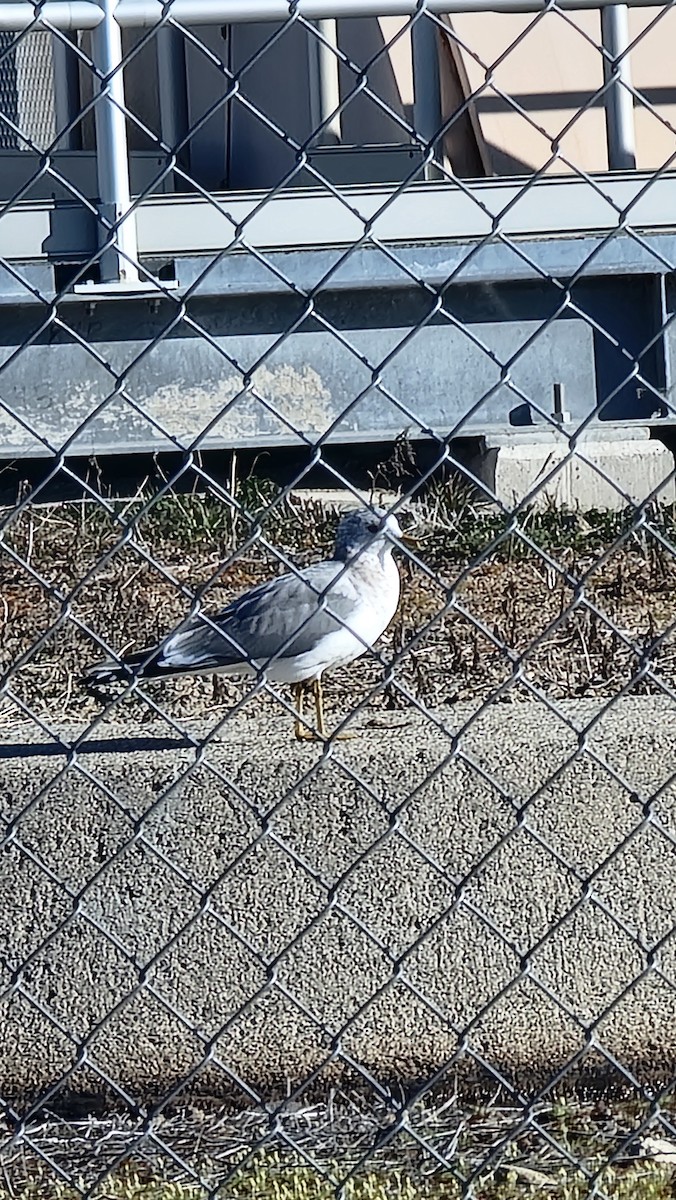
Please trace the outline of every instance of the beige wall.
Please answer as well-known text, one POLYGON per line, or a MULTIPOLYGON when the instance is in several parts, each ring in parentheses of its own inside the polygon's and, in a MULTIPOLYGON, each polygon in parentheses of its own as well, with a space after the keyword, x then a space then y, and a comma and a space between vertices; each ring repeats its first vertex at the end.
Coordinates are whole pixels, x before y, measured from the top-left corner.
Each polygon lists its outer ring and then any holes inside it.
POLYGON ((408 18, 384 17, 379 19, 379 25, 384 41, 393 44, 389 52, 393 70, 398 84, 401 100, 404 105, 412 105, 414 98, 411 56, 411 42, 410 33, 407 29, 408 18))
MULTIPOLYGON (((631 63, 634 87, 646 93, 648 100, 655 100, 656 114, 648 108, 641 105, 635 109, 637 140, 637 165, 644 169, 659 167, 676 155, 676 74, 674 68, 676 53, 676 12, 662 7, 630 11, 630 31, 632 39, 641 37, 631 55, 631 63), (669 93, 672 98, 670 103, 664 101, 669 93)), ((676 167, 676 159, 670 165, 676 167)))
MULTIPOLYGON (((541 171, 549 163, 549 172, 570 172, 575 166, 586 171, 607 170, 604 106, 599 100, 585 113, 575 116, 584 102, 603 82, 603 63, 599 48, 601 37, 599 12, 566 13, 553 12, 537 15, 474 14, 456 15, 451 20, 461 45, 461 54, 471 89, 480 92, 476 108, 495 174, 541 171), (528 115, 520 115, 499 92, 518 101, 528 115), (560 137, 560 156, 550 163, 553 141, 560 137), (484 86, 488 70, 493 86, 484 86)), ((630 10, 630 37, 636 44, 630 58, 633 86, 644 94, 650 104, 635 106, 637 165, 640 169, 657 169, 676 156, 676 81, 673 64, 676 52, 676 11, 659 7, 630 10)), ((412 104, 413 94, 409 36, 404 34, 392 48, 391 59, 403 102, 412 104)), ((399 18, 383 18, 380 23, 384 39, 391 40, 407 23, 399 18)))
POLYGON ((482 90, 476 105, 482 132, 490 150, 495 173, 519 173, 546 168, 553 156, 552 142, 560 138, 559 155, 548 169, 569 172, 573 163, 586 170, 606 169, 604 109, 596 108, 577 117, 564 134, 578 108, 578 98, 566 97, 567 93, 591 92, 603 83, 602 59, 594 44, 600 42, 600 21, 597 11, 566 16, 555 11, 541 15, 470 14, 453 17, 453 26, 464 45, 463 58, 472 91, 482 88, 489 70, 491 83, 482 90), (516 99, 528 115, 515 111, 499 93, 516 99))
MULTIPOLYGON (((18 830, 0 869, 0 905, 4 916, 0 1011, 0 1087, 5 1096, 30 1098, 61 1080, 74 1092, 106 1097, 106 1077, 141 1098, 163 1095, 184 1079, 184 1093, 249 1103, 232 1073, 269 1099, 317 1073, 314 1086, 324 1094, 337 1085, 354 1093, 367 1077, 404 1088, 443 1069, 450 1087, 486 1085, 477 1054, 516 1087, 542 1086, 567 1064, 564 1087, 581 1078, 610 1094, 623 1079, 603 1051, 648 1087, 672 1075, 676 1047, 673 980, 676 976, 673 903, 676 818, 671 701, 662 696, 619 697, 605 716, 594 701, 561 702, 560 717, 535 700, 490 705, 479 715, 473 702, 460 702, 429 717, 415 712, 380 714, 330 756, 290 738, 290 719, 275 705, 249 706, 230 716, 197 771, 192 750, 166 747, 166 723, 147 721, 142 732, 151 749, 131 749, 139 726, 103 725, 99 749, 86 755, 87 768, 56 770, 55 760, 31 751, 30 734, 15 726, 16 756, 0 759, 0 814, 18 830), (589 754, 577 755, 573 724, 589 726, 589 754), (655 821, 644 823, 638 797, 651 797, 655 821), (583 896, 580 880, 594 875, 593 893, 583 896), (450 754, 450 734, 458 733, 460 753, 450 754), (269 832, 261 832, 261 813, 269 813, 269 832), (588 1048, 587 1023, 600 1049, 588 1048), (528 798, 528 822, 516 821, 528 798)), ((187 725, 193 737, 204 737, 212 719, 187 725)), ((52 717, 65 737, 75 736, 56 709, 52 717)))

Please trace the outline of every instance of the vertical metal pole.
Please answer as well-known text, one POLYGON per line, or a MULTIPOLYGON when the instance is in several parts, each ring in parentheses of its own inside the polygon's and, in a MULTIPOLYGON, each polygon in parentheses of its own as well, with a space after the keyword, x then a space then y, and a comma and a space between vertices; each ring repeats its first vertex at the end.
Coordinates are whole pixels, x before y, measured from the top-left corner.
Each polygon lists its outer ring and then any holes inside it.
MULTIPOLYGON (((185 47, 184 40, 179 31, 171 25, 166 24, 157 29, 156 46, 158 73, 160 120, 162 141, 174 151, 176 147, 186 136, 188 129, 188 110, 185 47)), ((187 148, 184 148, 178 156, 182 166, 187 160, 187 148)))
MULTIPOLYGON (((105 16, 92 33, 93 60, 102 77, 95 112, 97 165, 100 211, 106 220, 117 225, 113 243, 102 255, 100 261, 102 283, 138 283, 139 279, 136 264, 138 260, 135 215, 130 213, 130 187, 123 76, 121 67, 122 57, 121 32, 114 16, 118 0, 98 0, 105 16)), ((111 234, 103 227, 100 231, 101 242, 106 242, 111 234)))
POLYGON ((79 61, 76 53, 68 47, 77 45, 77 33, 65 33, 60 36, 52 35, 52 52, 54 91, 56 135, 59 139, 58 148, 64 150, 80 150, 82 145, 81 128, 79 124, 59 138, 59 134, 78 116, 81 108, 79 74, 79 61))
POLYGON ((320 145, 338 145, 342 139, 341 114, 335 112, 340 103, 339 72, 339 60, 331 47, 338 47, 337 32, 337 21, 332 18, 317 20, 317 28, 328 45, 313 37, 308 47, 309 52, 310 110, 312 124, 315 129, 330 116, 334 114, 317 139, 320 145))
MULTIPOLYGON (((318 52, 320 107, 322 120, 326 119, 340 105, 339 74, 339 60, 331 47, 338 47, 337 20, 330 18, 318 21, 318 30, 328 44, 318 43, 318 52)), ((324 141, 340 143, 342 137, 341 117, 339 113, 332 117, 323 134, 324 141)))
POLYGON ((668 291, 666 274, 662 273, 659 277, 659 315, 662 334, 660 341, 661 349, 661 355, 664 377, 664 393, 669 409, 667 416, 673 412, 674 386, 672 367, 672 358, 667 339, 668 335, 667 330, 672 315, 668 291))
MULTIPOLYGON (((421 138, 428 143, 432 142, 442 125, 441 92, 438 44, 438 30, 435 22, 426 17, 423 13, 413 24, 411 31, 414 96, 414 127, 421 138)), ((438 169, 429 164, 426 170, 426 178, 436 178, 440 173, 438 169)), ((437 158, 442 153, 439 145, 436 149, 437 158)))
POLYGON ((606 115, 606 130, 608 153, 608 165, 610 170, 630 170, 636 167, 636 151, 633 96, 623 84, 631 85, 631 74, 629 57, 626 51, 629 44, 628 9, 625 4, 610 4, 601 8, 601 30, 603 47, 609 57, 604 56, 604 81, 615 80, 605 93, 606 115))

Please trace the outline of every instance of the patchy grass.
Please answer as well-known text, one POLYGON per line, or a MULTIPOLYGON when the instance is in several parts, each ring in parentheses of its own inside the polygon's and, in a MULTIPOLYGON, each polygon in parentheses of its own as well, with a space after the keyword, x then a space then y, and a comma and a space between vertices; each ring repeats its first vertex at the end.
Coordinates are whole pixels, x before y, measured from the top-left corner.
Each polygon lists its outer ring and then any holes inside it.
MULTIPOLYGON (((500 1178, 477 1182, 468 1191, 449 1173, 440 1173, 432 1179, 416 1176, 401 1170, 364 1171, 342 1182, 339 1164, 334 1164, 335 1178, 305 1166, 287 1167, 273 1161, 243 1169, 227 1183, 215 1189, 159 1178, 151 1178, 128 1167, 108 1177, 87 1193, 91 1200, 204 1200, 211 1196, 220 1200, 378 1200, 472 1200, 585 1200, 593 1195, 611 1200, 672 1200, 674 1194, 672 1172, 664 1167, 644 1166, 618 1171, 608 1168, 597 1177, 594 1191, 586 1175, 527 1177, 527 1173, 506 1170, 500 1178)), ((82 1180, 69 1184, 51 1179, 28 1182, 20 1192, 9 1192, 0 1185, 0 1199, 9 1200, 78 1200, 88 1188, 82 1180)))
MULTIPOLYGON (((402 601, 396 618, 380 645, 380 653, 332 676, 327 699, 342 711, 371 691, 372 707, 406 707, 414 698, 431 707, 490 695, 503 685, 522 695, 535 688, 553 698, 607 696, 627 686, 633 692, 659 692, 661 683, 676 687, 676 560, 670 548, 676 541, 676 509, 579 514, 556 511, 527 511, 516 520, 481 504, 468 488, 435 485, 413 509, 421 542, 417 563, 404 561, 402 601), (395 679, 385 684, 383 662, 396 657, 395 679)), ((144 496, 98 505, 89 501, 0 512, 0 661, 14 714, 14 697, 37 712, 96 713, 97 702, 83 695, 77 680, 84 665, 105 655, 97 639, 121 653, 164 637, 198 600, 212 612, 245 588, 293 562, 301 566, 331 551, 336 513, 318 504, 280 495, 273 484, 251 479, 239 486, 235 507, 210 494, 144 496)), ((162 704, 174 717, 203 715, 238 698, 246 686, 235 680, 172 680, 161 685, 162 704)))

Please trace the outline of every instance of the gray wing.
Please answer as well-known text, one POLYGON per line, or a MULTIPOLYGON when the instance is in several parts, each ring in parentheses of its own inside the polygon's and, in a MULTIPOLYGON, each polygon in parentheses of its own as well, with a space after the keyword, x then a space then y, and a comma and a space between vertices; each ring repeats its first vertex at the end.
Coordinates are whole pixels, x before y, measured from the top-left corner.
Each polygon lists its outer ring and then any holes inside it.
POLYGON ((357 599, 353 584, 342 563, 326 563, 310 566, 298 574, 288 574, 256 587, 235 600, 211 619, 194 618, 168 641, 163 648, 160 665, 185 669, 198 665, 214 668, 232 666, 251 660, 263 665, 277 654, 281 659, 302 654, 312 649, 321 638, 349 623, 357 599), (328 588, 324 608, 320 607, 320 594, 328 588), (335 587, 330 587, 332 580, 339 575, 335 587))

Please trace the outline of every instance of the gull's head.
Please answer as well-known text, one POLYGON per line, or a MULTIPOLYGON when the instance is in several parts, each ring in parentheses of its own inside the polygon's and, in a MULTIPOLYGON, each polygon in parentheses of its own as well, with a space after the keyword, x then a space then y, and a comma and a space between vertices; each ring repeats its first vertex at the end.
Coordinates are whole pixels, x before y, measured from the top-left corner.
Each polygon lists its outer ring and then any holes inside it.
POLYGON ((337 528, 334 558, 341 561, 363 554, 376 555, 381 559, 393 549, 402 539, 402 533, 398 520, 384 509, 373 506, 350 511, 342 517, 337 528))

